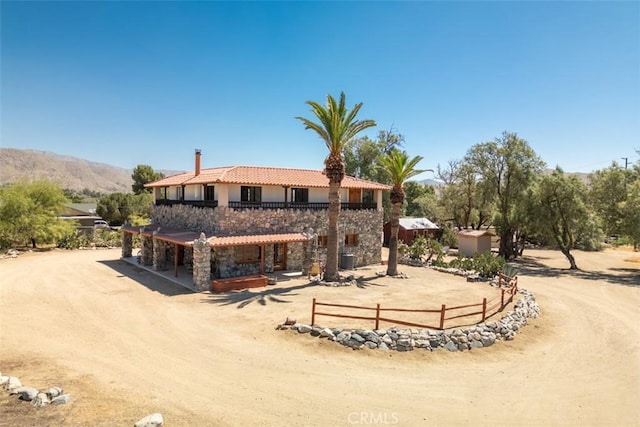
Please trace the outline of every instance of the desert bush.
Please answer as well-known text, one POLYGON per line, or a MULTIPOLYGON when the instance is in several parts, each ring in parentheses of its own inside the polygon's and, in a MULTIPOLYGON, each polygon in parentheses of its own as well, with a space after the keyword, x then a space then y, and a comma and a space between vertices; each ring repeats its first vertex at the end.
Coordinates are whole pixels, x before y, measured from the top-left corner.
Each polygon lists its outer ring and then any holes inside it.
POLYGON ((475 254, 473 259, 474 265, 474 270, 482 277, 491 278, 496 276, 503 268, 505 264, 504 258, 498 256, 494 256, 491 252, 484 252, 480 254, 475 254))
POLYGON ((58 248, 67 249, 78 249, 82 247, 88 247, 92 245, 92 240, 90 236, 84 233, 77 230, 73 230, 72 232, 64 236, 58 240, 57 245, 58 248))
POLYGON ((96 229, 94 233, 93 243, 97 247, 117 247, 121 246, 122 238, 122 230, 115 231, 104 229, 96 229))
POLYGON ((447 225, 443 227, 441 237, 440 235, 439 241, 443 247, 457 247, 457 235, 451 226, 447 225))

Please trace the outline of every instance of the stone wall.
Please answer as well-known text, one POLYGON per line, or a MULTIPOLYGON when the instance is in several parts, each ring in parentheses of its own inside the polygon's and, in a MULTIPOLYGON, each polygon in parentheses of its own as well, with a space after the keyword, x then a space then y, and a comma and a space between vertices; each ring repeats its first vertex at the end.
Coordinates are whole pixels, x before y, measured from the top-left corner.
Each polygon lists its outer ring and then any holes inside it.
POLYGON ((133 237, 132 233, 122 232, 122 257, 124 258, 128 258, 132 256, 133 244, 133 237))
MULTIPOLYGON (((204 232, 207 236, 216 235, 265 234, 300 232, 312 230, 319 235, 326 235, 328 228, 328 214, 326 210, 317 211, 311 210, 277 209, 237 210, 228 207, 200 208, 187 205, 175 205, 171 206, 154 206, 152 222, 164 227, 179 228, 197 232, 204 232)), ((381 256, 382 212, 375 210, 342 210, 340 214, 339 229, 340 253, 350 253, 354 255, 356 267, 380 263, 381 256), (344 247, 344 235, 359 234, 357 247, 344 247)), ((303 245, 297 244, 288 244, 287 265, 289 270, 304 269, 303 245)), ((321 256, 327 251, 321 247, 318 252, 321 256)), ((230 256, 221 254, 220 259, 226 259, 230 256)), ((265 261, 272 258, 267 257, 265 261)))
POLYGON ((149 266, 153 265, 153 255, 154 257, 153 246, 154 248, 153 238, 150 236, 141 235, 141 257, 140 261, 142 265, 149 266))
MULTIPOLYGON (((189 252, 192 254, 193 268, 193 278, 194 286, 197 291, 205 291, 210 289, 211 283, 211 250, 204 234, 205 233, 201 233, 200 238, 194 241, 192 250, 189 252)), ((185 258, 187 253, 185 249, 185 258)))

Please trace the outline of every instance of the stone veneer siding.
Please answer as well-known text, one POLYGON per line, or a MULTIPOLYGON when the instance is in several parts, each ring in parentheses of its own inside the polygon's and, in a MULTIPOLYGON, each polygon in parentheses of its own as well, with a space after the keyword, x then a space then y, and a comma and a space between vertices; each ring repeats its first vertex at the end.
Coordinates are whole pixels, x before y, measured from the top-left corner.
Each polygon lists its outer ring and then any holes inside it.
POLYGON ((140 259, 142 265, 149 266, 153 265, 153 246, 154 246, 153 242, 153 238, 150 236, 141 235, 141 261, 140 259))
MULTIPOLYGON (((154 223, 164 227, 179 228, 197 232, 203 232, 208 236, 219 235, 266 234, 281 233, 305 232, 311 229, 319 235, 326 235, 328 228, 328 214, 327 210, 283 209, 235 209, 226 207, 202 208, 185 205, 154 206, 152 218, 154 223)), ((354 254, 355 267, 381 263, 381 241, 383 217, 382 212, 375 210, 341 210, 339 224, 339 254, 346 253, 354 254), (344 234, 358 234, 358 247, 344 247, 344 234)), ((259 265, 243 264, 235 266, 235 257, 232 248, 216 248, 214 257, 217 263, 218 277, 230 277, 247 274, 253 274, 259 272, 259 265)), ((303 270, 307 268, 304 246, 300 243, 289 243, 287 254, 287 270, 303 270)), ((273 256, 265 253, 265 272, 269 272, 268 265, 273 256)), ((326 249, 319 248, 320 257, 326 253, 326 249)))
MULTIPOLYGON (((200 238, 194 241, 192 251, 191 250, 193 265, 193 280, 196 291, 205 291, 210 289, 211 283, 211 250, 204 234, 205 233, 201 233, 200 238)), ((185 258, 187 253, 185 249, 185 258)))
POLYGON ((132 257, 133 243, 133 237, 132 233, 122 232, 122 256, 123 258, 127 258, 132 257))

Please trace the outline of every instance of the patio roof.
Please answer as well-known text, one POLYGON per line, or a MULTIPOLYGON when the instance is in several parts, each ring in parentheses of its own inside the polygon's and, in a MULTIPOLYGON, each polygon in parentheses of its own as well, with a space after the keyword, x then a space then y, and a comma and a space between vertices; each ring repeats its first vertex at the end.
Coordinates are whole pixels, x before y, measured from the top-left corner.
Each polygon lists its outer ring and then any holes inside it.
MULTIPOLYGON (((305 242, 310 238, 301 233, 279 233, 277 234, 265 234, 208 236, 207 241, 211 247, 239 246, 250 245, 259 245, 294 242, 305 242)), ((129 225, 121 227, 123 232, 135 234, 139 233, 145 236, 150 237, 184 246, 193 246, 193 242, 200 237, 200 233, 182 229, 176 229, 161 227, 156 224, 142 226, 133 226, 129 225)))

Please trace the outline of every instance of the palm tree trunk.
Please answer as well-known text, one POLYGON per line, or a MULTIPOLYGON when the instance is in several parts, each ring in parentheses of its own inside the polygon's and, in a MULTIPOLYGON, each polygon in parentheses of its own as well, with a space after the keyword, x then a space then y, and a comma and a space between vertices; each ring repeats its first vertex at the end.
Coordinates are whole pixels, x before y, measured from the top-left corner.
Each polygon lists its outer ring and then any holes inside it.
POLYGON ((339 196, 340 182, 329 181, 329 194, 328 198, 329 208, 329 220, 327 240, 327 252, 326 269, 324 277, 324 281, 339 281, 338 262, 338 223, 340 207, 340 200, 339 196))
POLYGON ((389 253, 388 260, 387 275, 392 276, 398 275, 397 267, 398 261, 398 239, 399 221, 402 203, 392 203, 392 209, 390 223, 389 253))

